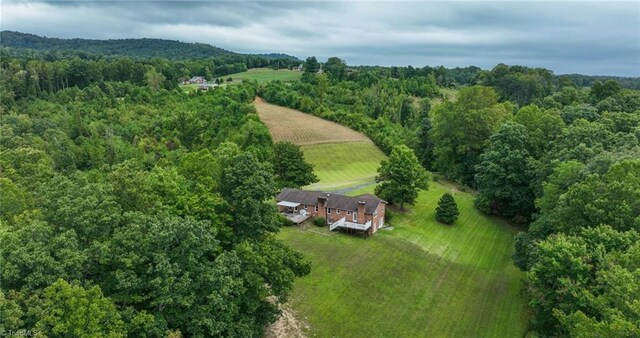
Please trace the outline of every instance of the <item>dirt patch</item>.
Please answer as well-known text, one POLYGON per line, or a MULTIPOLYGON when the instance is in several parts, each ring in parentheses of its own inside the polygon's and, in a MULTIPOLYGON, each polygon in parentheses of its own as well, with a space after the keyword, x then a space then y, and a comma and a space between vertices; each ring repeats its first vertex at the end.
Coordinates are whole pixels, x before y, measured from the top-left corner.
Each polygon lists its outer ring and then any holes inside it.
POLYGON ((268 326, 265 330, 264 338, 306 338, 305 331, 309 329, 307 324, 297 319, 295 314, 288 304, 283 304, 281 308, 282 313, 276 322, 268 326))

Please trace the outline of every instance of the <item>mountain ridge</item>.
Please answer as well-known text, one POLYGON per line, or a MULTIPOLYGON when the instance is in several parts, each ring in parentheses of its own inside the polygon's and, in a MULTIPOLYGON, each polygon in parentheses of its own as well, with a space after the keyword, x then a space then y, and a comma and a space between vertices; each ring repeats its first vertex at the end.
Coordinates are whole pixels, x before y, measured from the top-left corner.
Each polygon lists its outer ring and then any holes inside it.
POLYGON ((0 46, 16 49, 28 49, 40 51, 75 51, 108 56, 123 56, 135 58, 147 58, 160 57, 174 60, 183 59, 193 59, 223 56, 232 56, 247 55, 268 58, 283 58, 300 60, 290 55, 279 53, 255 54, 244 54, 238 53, 205 43, 195 43, 176 40, 149 38, 103 39, 94 39, 74 38, 68 39, 43 36, 15 31, 3 30, 0 34, 0 46))

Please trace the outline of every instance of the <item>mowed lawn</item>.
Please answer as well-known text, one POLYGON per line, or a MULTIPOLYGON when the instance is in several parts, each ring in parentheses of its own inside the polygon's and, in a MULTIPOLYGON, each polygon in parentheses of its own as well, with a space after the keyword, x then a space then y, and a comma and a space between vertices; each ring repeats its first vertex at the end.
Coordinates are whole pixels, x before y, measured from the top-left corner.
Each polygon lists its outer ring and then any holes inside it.
POLYGON ((522 274, 512 265, 511 258, 515 229, 501 221, 483 216, 472 206, 473 196, 467 193, 453 191, 462 215, 452 227, 435 222, 434 212, 437 201, 444 192, 451 189, 432 181, 430 190, 422 193, 410 212, 396 213, 387 222, 394 230, 381 230, 368 239, 325 231, 319 233, 292 227, 282 229, 279 237, 304 254, 312 263, 311 274, 297 281, 290 302, 299 319, 305 321, 310 327, 309 336, 326 337, 522 337, 526 327, 527 316, 525 299, 520 295, 522 274))
POLYGON ((253 68, 241 73, 237 73, 229 75, 221 76, 220 78, 226 81, 228 78, 232 78, 233 82, 240 82, 245 79, 250 80, 254 80, 259 83, 263 83, 275 80, 284 81, 282 82, 291 81, 295 81, 301 78, 302 72, 285 69, 276 70, 269 68, 253 68))
POLYGON ((372 142, 346 142, 342 143, 328 143, 308 145, 302 146, 305 158, 309 163, 313 164, 315 173, 319 179, 319 182, 305 187, 304 189, 330 191, 374 183, 380 161, 384 159, 385 155, 372 142))

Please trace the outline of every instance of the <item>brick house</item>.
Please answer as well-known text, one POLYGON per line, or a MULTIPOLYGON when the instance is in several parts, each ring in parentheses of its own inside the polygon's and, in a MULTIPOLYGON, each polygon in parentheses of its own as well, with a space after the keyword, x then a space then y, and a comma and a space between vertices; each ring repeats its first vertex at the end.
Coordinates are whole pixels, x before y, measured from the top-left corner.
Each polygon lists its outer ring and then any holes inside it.
POLYGON ((298 224, 312 217, 324 218, 332 231, 339 228, 363 232, 370 235, 374 233, 384 225, 386 202, 374 195, 368 194, 356 196, 348 196, 317 191, 309 191, 285 188, 276 198, 278 211, 284 214, 291 220, 298 224))

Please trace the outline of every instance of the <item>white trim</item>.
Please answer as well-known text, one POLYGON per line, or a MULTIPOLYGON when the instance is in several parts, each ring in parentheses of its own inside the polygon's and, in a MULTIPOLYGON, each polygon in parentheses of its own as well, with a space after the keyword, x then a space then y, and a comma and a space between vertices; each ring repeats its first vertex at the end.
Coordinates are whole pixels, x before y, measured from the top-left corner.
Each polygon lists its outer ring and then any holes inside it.
POLYGON ((296 207, 300 205, 300 203, 284 201, 282 201, 277 203, 277 206, 290 207, 296 207))

